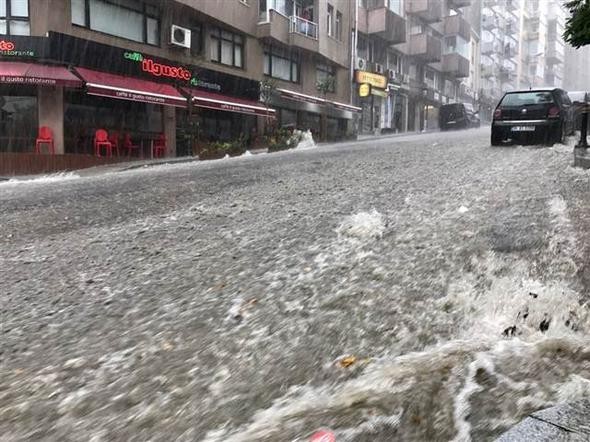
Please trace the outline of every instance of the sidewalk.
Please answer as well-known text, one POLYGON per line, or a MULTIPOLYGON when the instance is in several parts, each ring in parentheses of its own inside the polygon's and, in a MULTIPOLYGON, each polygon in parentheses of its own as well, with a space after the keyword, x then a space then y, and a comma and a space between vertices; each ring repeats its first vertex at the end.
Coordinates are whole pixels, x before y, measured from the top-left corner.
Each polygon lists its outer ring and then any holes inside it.
POLYGON ((543 410, 533 413, 527 418, 496 440, 496 442, 515 442, 538 441, 556 442, 567 441, 586 441, 590 440, 590 400, 586 399, 570 404, 562 404, 543 410))

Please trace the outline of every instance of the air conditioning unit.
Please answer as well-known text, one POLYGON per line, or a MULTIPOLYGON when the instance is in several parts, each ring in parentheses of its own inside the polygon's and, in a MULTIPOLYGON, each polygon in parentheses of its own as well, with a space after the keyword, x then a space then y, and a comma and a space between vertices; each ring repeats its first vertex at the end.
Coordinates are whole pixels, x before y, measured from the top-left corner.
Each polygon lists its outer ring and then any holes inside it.
POLYGON ((385 73, 384 72, 384 68, 383 65, 376 63, 375 65, 375 69, 376 73, 381 74, 385 73))
POLYGON ((365 59, 358 57, 357 56, 356 63, 356 69, 365 71, 367 67, 367 63, 365 59))
POLYGON ((176 25, 171 25, 170 42, 171 46, 172 45, 190 49, 191 45, 191 30, 186 28, 181 27, 176 25))

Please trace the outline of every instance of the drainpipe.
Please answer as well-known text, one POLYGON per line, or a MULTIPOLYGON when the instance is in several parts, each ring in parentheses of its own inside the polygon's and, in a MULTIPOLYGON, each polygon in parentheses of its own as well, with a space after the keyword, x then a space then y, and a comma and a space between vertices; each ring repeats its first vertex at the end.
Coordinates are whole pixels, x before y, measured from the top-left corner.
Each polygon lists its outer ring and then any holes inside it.
POLYGON ((359 0, 355 0, 354 5, 355 9, 354 20, 354 32, 352 38, 351 58, 350 71, 350 104, 353 105, 354 93, 354 72, 357 55, 358 28, 358 14, 359 0))

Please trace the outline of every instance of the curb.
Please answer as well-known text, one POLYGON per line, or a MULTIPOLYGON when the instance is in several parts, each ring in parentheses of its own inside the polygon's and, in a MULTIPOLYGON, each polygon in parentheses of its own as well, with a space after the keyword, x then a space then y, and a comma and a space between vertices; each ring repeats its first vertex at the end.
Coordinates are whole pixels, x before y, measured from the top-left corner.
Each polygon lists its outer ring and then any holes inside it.
POLYGON ((535 412, 498 438, 495 442, 516 442, 539 441, 555 442, 576 441, 586 441, 590 440, 590 399, 584 399, 577 402, 569 404, 565 403, 556 405, 556 406, 535 412))
POLYGON ((590 169, 590 157, 588 154, 587 149, 581 148, 575 148, 574 151, 574 167, 579 167, 585 169, 590 169))

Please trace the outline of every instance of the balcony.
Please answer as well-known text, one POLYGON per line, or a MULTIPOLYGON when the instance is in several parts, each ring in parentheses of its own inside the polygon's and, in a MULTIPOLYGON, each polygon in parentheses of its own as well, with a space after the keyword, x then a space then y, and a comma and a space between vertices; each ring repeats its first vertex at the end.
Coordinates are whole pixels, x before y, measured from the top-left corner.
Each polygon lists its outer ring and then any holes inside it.
POLYGON ((499 52, 501 47, 500 43, 496 41, 492 42, 483 42, 481 45, 481 53, 485 55, 486 54, 491 54, 499 52))
POLYGON ((506 0, 505 7, 506 10, 509 11, 514 11, 518 9, 518 4, 517 0, 506 0))
POLYGON ((290 23, 289 18, 273 10, 269 10, 267 17, 267 21, 259 23, 256 30, 256 35, 258 39, 267 40, 274 40, 278 42, 286 42, 289 38, 290 23))
POLYGON ((289 19, 290 23, 289 32, 289 45, 311 52, 319 52, 318 31, 318 24, 296 16, 291 16, 289 19))
POLYGON ((470 40, 471 36, 471 27, 469 23, 460 15, 455 15, 451 16, 444 17, 444 36, 459 36, 468 41, 470 40))
POLYGON ((386 7, 379 7, 379 8, 368 10, 367 32, 370 34, 376 35, 390 44, 397 44, 406 42, 406 20, 386 7))
POLYGON ((414 0, 405 3, 406 5, 406 12, 411 15, 415 15, 419 17, 424 21, 428 23, 432 23, 441 21, 442 17, 442 7, 444 2, 442 2, 439 0, 414 0))
POLYGON ((459 8, 471 6, 472 1, 470 0, 449 0, 449 7, 454 9, 459 8))
POLYGON ((463 77, 469 77, 470 64, 468 59, 456 53, 451 53, 443 55, 442 60, 442 72, 450 74, 458 78, 463 77))
POLYGON ((488 78, 492 77, 496 74, 496 70, 494 66, 494 65, 489 64, 491 65, 482 65, 481 68, 481 76, 484 78, 488 78))
POLYGON ((503 22, 500 18, 500 17, 494 14, 483 14, 482 17, 482 28, 486 30, 491 30, 502 27, 503 26, 503 22))
POLYGON ((551 42, 547 47, 545 55, 545 59, 548 64, 556 64, 563 63, 564 59, 564 47, 559 44, 555 42, 551 42))
POLYGON ((442 56, 442 45, 440 39, 426 34, 410 35, 409 48, 409 54, 418 58, 425 62, 437 62, 441 60, 442 56))

